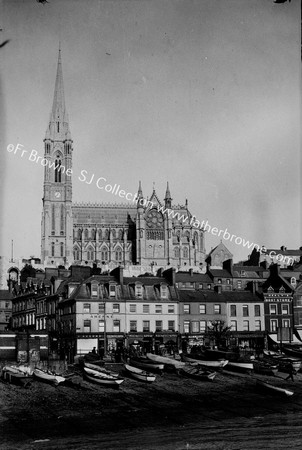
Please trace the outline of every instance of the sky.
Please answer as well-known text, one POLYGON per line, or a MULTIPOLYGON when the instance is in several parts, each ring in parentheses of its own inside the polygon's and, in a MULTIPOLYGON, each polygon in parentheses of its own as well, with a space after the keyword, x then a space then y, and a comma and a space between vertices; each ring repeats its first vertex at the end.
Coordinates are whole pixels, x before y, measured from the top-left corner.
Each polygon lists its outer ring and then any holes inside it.
MULTIPOLYGON (((33 148, 43 157, 43 144, 52 104, 57 64, 59 43, 61 47, 65 97, 74 147, 73 156, 73 202, 118 202, 115 196, 79 180, 81 170, 87 170, 87 176, 104 177, 109 184, 118 183, 125 192, 135 193, 141 179, 144 197, 151 197, 154 182, 157 195, 163 200, 168 180, 174 204, 184 204, 188 198, 189 210, 200 221, 206 220, 212 226, 268 248, 299 248, 302 244, 301 231, 300 86, 301 77, 300 40, 300 0, 277 4, 270 0, 112 0, 51 0, 43 5, 34 0, 2 0, 0 9, 1 25, 0 39, 10 41, 1 48, 1 111, 0 118, 1 152, 1 236, 0 255, 11 256, 11 240, 14 240, 14 256, 40 256, 42 199, 43 193, 43 166, 6 150, 7 146, 21 144, 29 153, 33 148)), ((242 246, 223 240, 237 261, 246 258, 250 252, 242 246)), ((205 240, 207 253, 221 241, 207 233, 205 240)))

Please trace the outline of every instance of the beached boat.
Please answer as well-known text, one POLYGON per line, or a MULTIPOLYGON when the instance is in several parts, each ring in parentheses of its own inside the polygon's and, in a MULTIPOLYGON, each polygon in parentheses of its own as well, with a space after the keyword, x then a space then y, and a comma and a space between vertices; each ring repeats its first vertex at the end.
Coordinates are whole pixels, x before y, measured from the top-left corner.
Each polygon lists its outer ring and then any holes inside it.
POLYGON ((149 359, 154 362, 161 363, 165 365, 169 365, 174 367, 177 370, 185 366, 185 364, 183 361, 175 360, 175 359, 171 357, 171 358, 153 354, 151 353, 147 353, 146 355, 148 359, 149 359))
POLYGON ((24 386, 24 387, 29 385, 32 381, 32 376, 27 373, 25 373, 12 366, 4 366, 1 372, 1 375, 2 379, 11 383, 24 386))
POLYGON ((278 365, 277 363, 273 364, 269 362, 261 360, 255 360, 257 361, 253 361, 254 372, 257 373, 265 375, 276 375, 278 371, 278 365))
POLYGON ((285 354, 288 355, 298 358, 302 359, 302 347, 299 345, 283 345, 282 348, 285 354))
POLYGON ((165 364, 156 362, 144 357, 139 357, 135 358, 131 358, 130 361, 130 365, 144 370, 151 371, 155 371, 160 372, 164 370, 164 365, 165 364))
POLYGON ((226 360, 210 360, 196 359, 191 357, 187 355, 182 355, 183 361, 188 362, 192 364, 197 364, 209 367, 221 368, 225 367, 228 363, 230 361, 226 360))
POLYGON ((91 369, 99 373, 110 375, 116 378, 119 378, 119 374, 115 372, 111 371, 108 370, 103 367, 98 366, 98 365, 86 362, 84 362, 84 367, 91 369))
POLYGON ((35 368, 33 373, 36 378, 40 381, 48 382, 53 384, 57 385, 64 382, 65 380, 65 378, 61 376, 54 374, 48 372, 37 368, 35 368))
POLYGON ((246 361, 229 361, 225 368, 226 369, 232 369, 244 371, 252 371, 254 368, 253 363, 251 360, 250 362, 246 361))
POLYGON ((288 357, 286 358, 279 358, 278 361, 278 367, 280 372, 283 372, 288 373, 291 368, 291 366, 293 370, 297 372, 300 370, 302 361, 300 360, 295 359, 295 358, 288 357))
POLYGON ((208 381, 213 381, 217 373, 217 372, 208 371, 203 369, 202 366, 194 365, 195 366, 190 365, 186 365, 186 366, 180 369, 179 368, 179 373, 182 375, 199 380, 208 381))
POLYGON ((132 377, 138 380, 143 381, 149 382, 153 382, 156 380, 156 376, 155 375, 150 373, 150 372, 145 371, 127 364, 124 365, 124 366, 127 373, 128 374, 132 377))
POLYGON ((291 396, 295 393, 293 391, 283 388, 278 387, 270 384, 266 382, 258 380, 256 380, 257 385, 261 387, 265 388, 273 392, 277 393, 281 393, 286 395, 287 396, 291 396))
POLYGON ((95 370, 84 367, 84 374, 86 378, 90 381, 98 384, 110 386, 114 386, 118 387, 120 384, 124 382, 124 378, 117 378, 108 374, 95 371, 95 370))

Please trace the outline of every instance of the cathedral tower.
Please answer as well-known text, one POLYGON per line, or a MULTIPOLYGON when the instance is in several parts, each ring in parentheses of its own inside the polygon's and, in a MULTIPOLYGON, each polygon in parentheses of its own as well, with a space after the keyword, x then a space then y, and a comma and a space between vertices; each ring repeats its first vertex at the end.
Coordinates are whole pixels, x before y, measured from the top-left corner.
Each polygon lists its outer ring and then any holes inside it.
POLYGON ((42 218, 41 243, 41 255, 42 263, 58 265, 61 264, 69 264, 73 261, 72 214, 72 142, 69 126, 68 116, 65 105, 61 56, 61 50, 59 50, 58 61, 53 103, 48 126, 46 132, 44 142, 44 159, 48 161, 45 166, 44 175, 43 207, 42 218))

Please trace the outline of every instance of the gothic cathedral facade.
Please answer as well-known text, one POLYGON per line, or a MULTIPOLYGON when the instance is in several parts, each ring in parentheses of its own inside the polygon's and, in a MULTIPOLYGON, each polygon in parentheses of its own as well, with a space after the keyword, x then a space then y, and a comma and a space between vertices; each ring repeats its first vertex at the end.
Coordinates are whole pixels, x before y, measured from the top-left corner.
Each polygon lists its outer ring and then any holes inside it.
POLYGON ((189 268, 194 267, 202 269, 205 261, 204 230, 193 227, 187 201, 184 205, 173 205, 168 183, 163 202, 159 198, 154 189, 148 202, 144 201, 141 183, 139 185, 136 202, 121 204, 72 203, 72 161, 73 143, 69 127, 69 121, 65 103, 61 56, 59 49, 57 71, 52 109, 44 141, 44 158, 48 161, 44 173, 42 225, 41 236, 41 262, 48 266, 55 265, 88 264, 110 269, 120 265, 126 267, 138 265, 148 271, 152 270, 154 266, 161 267, 189 268), (173 210, 173 214, 169 215, 167 210, 173 210), (187 220, 179 219, 181 216, 187 220))

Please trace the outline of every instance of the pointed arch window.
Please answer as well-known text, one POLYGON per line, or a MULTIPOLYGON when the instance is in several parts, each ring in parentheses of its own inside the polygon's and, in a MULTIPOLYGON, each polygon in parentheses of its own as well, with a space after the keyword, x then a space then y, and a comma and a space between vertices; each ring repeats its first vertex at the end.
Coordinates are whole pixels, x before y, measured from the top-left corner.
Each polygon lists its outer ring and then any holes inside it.
POLYGON ((63 257, 64 255, 64 244, 62 241, 60 244, 60 256, 63 257))
POLYGON ((85 229, 84 234, 84 238, 87 239, 89 238, 89 234, 88 229, 85 229))
POLYGON ((118 239, 121 240, 123 239, 123 231, 121 228, 118 233, 118 239))
POLYGON ((102 230, 100 229, 98 231, 98 235, 100 241, 102 238, 102 230))
POLYGON ((52 219, 52 234, 55 234, 55 206, 53 203, 52 207, 52 211, 51 215, 52 219))
POLYGON ((183 256, 184 258, 188 258, 188 247, 184 247, 183 250, 183 256))
POLYGON ((107 262, 108 260, 108 250, 106 248, 102 248, 101 255, 101 259, 103 262, 107 262))
POLYGON ((60 125, 58 121, 57 123, 57 132, 61 131, 60 130, 60 126, 58 125, 60 125))
POLYGON ((175 258, 179 258, 180 254, 180 252, 179 247, 175 247, 174 252, 174 254, 175 258))
POLYGON ((61 207, 60 216, 60 226, 61 234, 64 234, 64 206, 62 203, 61 207))
POLYGON ((53 241, 51 244, 51 256, 54 257, 55 255, 55 245, 53 241))
POLYGON ((117 262, 121 262, 122 260, 122 252, 121 248, 117 248, 115 252, 115 258, 117 262))
POLYGON ((55 161, 55 182, 61 182, 61 159, 59 159, 59 156, 55 161))
POLYGON ((80 229, 78 229, 78 239, 81 240, 82 238, 82 230, 80 229))
POLYGON ((114 239, 116 239, 116 231, 114 228, 111 232, 113 240, 114 239))
POLYGON ((74 260, 76 261, 80 260, 80 252, 78 248, 75 248, 74 251, 74 260))

